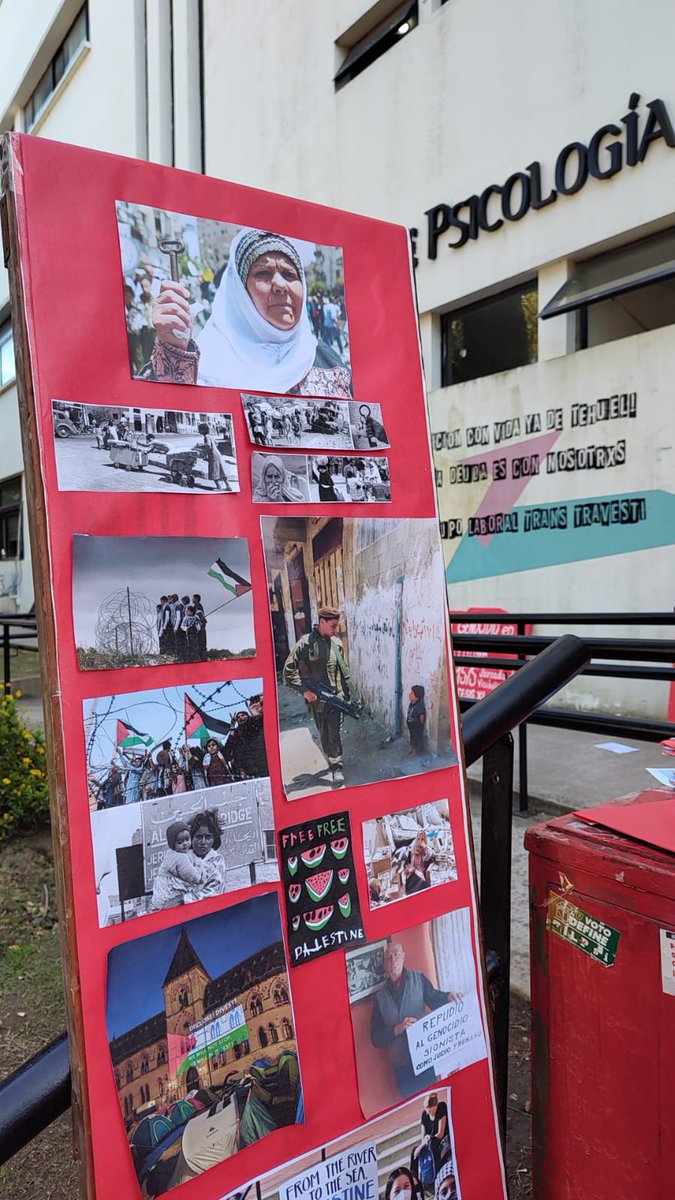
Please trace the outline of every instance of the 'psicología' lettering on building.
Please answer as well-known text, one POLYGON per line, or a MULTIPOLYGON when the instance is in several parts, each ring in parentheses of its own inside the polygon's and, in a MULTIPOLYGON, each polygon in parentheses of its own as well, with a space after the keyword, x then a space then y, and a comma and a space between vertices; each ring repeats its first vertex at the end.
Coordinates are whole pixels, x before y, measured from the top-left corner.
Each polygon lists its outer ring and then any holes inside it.
POLYGON ((439 239, 449 230, 456 231, 457 237, 446 242, 450 249, 457 249, 478 237, 480 232, 494 232, 503 226, 505 221, 519 221, 531 210, 544 208, 562 196, 572 195, 581 190, 589 176, 601 180, 612 178, 626 166, 633 167, 644 161, 652 142, 663 139, 669 147, 675 148, 675 132, 663 101, 657 98, 645 104, 648 112, 641 130, 638 109, 640 94, 632 93, 629 100, 628 111, 621 119, 621 124, 609 123, 596 130, 588 144, 575 141, 563 147, 557 157, 554 170, 554 187, 542 182, 542 165, 536 160, 522 170, 514 173, 502 184, 490 184, 479 194, 475 194, 455 204, 440 203, 427 210, 427 258, 436 259, 439 239))

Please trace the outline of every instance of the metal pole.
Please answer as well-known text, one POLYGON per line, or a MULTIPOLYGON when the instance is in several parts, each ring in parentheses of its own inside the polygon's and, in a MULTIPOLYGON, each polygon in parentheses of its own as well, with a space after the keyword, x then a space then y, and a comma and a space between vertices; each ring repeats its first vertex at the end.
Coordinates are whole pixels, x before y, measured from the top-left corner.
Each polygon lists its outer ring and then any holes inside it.
POLYGON ((5 694, 9 694, 11 690, 11 671, 10 648, 9 625, 5 622, 3 625, 3 652, 4 674, 4 690, 5 694))
MULTIPOLYGON (((527 813, 529 800, 528 791, 527 764, 527 729, 525 721, 520 724, 518 731, 519 759, 519 810, 521 814, 527 813)), ((518 621, 517 626, 518 636, 525 636, 525 624, 518 621)), ((526 662, 526 654, 520 654, 518 658, 526 662)))
POLYGON ((496 1082, 503 1139, 505 1135, 507 1103, 510 973, 511 908, 511 867, 514 742, 510 733, 501 737, 483 756, 480 880, 481 911, 485 946, 497 955, 502 964, 501 974, 490 986, 493 1012, 496 1082))
POLYGON ((134 654, 133 643, 132 620, 130 598, 130 590, 127 584, 128 619, 129 617, 129 636, 130 654, 132 658, 134 654))

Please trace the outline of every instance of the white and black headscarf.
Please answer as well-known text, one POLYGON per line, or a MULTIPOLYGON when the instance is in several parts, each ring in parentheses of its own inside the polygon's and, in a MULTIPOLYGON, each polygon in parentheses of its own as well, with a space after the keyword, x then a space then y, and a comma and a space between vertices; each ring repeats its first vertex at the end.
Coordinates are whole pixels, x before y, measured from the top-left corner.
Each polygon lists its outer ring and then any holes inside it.
POLYGON ((256 391, 286 393, 301 382, 314 364, 317 340, 312 332, 307 312, 307 290, 305 274, 297 248, 290 240, 278 234, 247 228, 240 231, 231 242, 229 261, 215 297, 210 318, 197 339, 200 352, 198 378, 199 384, 232 388, 250 388, 256 391), (259 313, 246 289, 248 274, 255 261, 264 254, 285 254, 297 269, 303 288, 302 307, 298 323, 290 330, 280 330, 272 325, 259 313))

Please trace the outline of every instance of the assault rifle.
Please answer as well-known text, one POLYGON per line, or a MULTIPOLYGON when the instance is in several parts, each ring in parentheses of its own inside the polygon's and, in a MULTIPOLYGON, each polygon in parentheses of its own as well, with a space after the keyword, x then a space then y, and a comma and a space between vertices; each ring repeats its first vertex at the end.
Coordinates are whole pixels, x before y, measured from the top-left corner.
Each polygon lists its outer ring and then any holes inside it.
POLYGON ((362 708, 361 704, 341 697, 329 686, 321 682, 309 680, 303 681, 301 690, 314 692, 318 700, 322 701, 328 707, 332 707, 356 720, 360 719, 362 708))

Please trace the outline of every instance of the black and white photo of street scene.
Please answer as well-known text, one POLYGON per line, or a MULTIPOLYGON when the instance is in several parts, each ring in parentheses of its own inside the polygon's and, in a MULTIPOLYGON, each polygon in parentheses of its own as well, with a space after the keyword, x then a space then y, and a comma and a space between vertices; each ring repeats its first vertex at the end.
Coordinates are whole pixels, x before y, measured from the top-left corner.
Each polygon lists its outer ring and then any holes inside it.
POLYGON ((239 491, 239 484, 232 416, 226 413, 199 413, 176 410, 75 403, 52 400, 54 444, 59 489, 63 491, 101 491, 217 494, 239 491))
POLYGON ((328 400, 308 397, 251 395, 242 393, 241 398, 251 441, 258 445, 273 448, 336 450, 362 450, 388 448, 390 444, 382 422, 381 405, 351 401, 328 400))
POLYGON ((75 534, 73 540, 73 618, 79 669, 90 670, 161 665, 249 657, 255 655, 255 644, 248 544, 246 538, 166 537, 103 537, 75 534))
POLYGON ((255 450, 252 455, 252 499, 254 503, 302 503, 308 500, 324 503, 359 503, 392 501, 388 459, 384 458, 321 456, 313 455, 269 454, 255 450))

